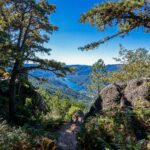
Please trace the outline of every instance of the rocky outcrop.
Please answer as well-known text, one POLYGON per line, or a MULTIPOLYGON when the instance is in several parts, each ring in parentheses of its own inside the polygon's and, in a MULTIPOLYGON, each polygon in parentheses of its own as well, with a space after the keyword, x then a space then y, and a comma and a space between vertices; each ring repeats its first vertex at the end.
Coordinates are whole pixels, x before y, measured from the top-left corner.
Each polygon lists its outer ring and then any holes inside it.
POLYGON ((100 93, 100 95, 95 102, 91 107, 90 110, 85 116, 86 117, 90 116, 94 114, 103 110, 105 110, 118 106, 122 107, 121 108, 130 106, 131 107, 136 107, 141 101, 140 106, 143 105, 143 106, 147 105, 150 101, 150 78, 146 79, 138 79, 132 80, 126 83, 123 83, 111 84, 105 87, 100 93))
POLYGON ((133 80, 129 82, 128 83, 124 91, 124 94, 126 98, 131 104, 133 107, 137 105, 139 101, 143 101, 143 103, 147 103, 145 102, 150 101, 150 79, 142 79, 140 80, 133 80))
POLYGON ((89 111, 89 112, 86 113, 84 117, 84 121, 85 120, 90 116, 94 116, 96 113, 101 111, 102 109, 102 100, 100 96, 99 96, 91 107, 89 111))
POLYGON ((102 90, 100 94, 102 101, 102 107, 103 109, 107 109, 113 107, 117 104, 118 104, 121 98, 122 94, 121 90, 122 88, 118 85, 110 84, 112 85, 109 85, 102 90))

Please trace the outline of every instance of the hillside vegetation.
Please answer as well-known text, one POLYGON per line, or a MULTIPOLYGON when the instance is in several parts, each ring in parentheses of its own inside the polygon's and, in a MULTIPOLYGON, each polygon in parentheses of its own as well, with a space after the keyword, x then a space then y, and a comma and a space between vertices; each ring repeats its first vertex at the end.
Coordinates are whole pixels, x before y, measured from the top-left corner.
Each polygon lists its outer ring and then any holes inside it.
MULTIPOLYGON (((15 126, 11 127, 5 120, 8 120, 8 95, 7 97, 8 89, 8 82, 9 81, 5 80, 0 82, 0 119, 0 149, 5 150, 17 150, 34 149, 47 146, 55 150, 56 144, 53 142, 57 140, 57 134, 56 132, 59 128, 62 123, 66 122, 71 120, 72 116, 76 111, 85 109, 85 107, 82 103, 74 101, 62 99, 60 94, 51 95, 47 92, 43 90, 37 90, 29 83, 21 85, 21 95, 17 95, 16 112, 17 110, 15 126), (43 142, 43 141, 45 141, 45 146, 43 142)), ((46 150, 48 148, 43 148, 46 150)))

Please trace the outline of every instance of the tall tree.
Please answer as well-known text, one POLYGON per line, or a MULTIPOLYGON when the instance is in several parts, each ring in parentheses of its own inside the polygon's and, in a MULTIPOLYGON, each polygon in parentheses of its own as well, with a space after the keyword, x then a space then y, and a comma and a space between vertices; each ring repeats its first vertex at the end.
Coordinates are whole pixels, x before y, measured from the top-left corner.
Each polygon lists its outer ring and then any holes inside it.
POLYGON ((94 96, 98 97, 102 88, 103 88, 105 84, 105 80, 104 80, 107 74, 106 67, 103 60, 101 59, 100 58, 97 62, 92 65, 92 70, 90 76, 91 80, 91 84, 89 86, 90 91, 92 92, 94 96))
POLYGON ((128 50, 125 48, 121 46, 121 48, 119 52, 119 57, 114 59, 122 65, 119 72, 113 72, 109 79, 112 82, 123 82, 128 81, 132 79, 146 78, 150 78, 150 56, 149 52, 145 49, 144 48, 140 48, 135 50, 128 50))
POLYGON ((86 13, 82 15, 80 21, 83 23, 89 22, 92 26, 96 26, 100 31, 104 31, 109 27, 117 26, 118 32, 115 33, 105 38, 79 48, 79 49, 84 50, 88 50, 93 49, 97 47, 101 44, 105 43, 105 42, 118 36, 122 37, 126 35, 131 31, 137 28, 142 27, 145 32, 150 32, 150 1, 148 0, 110 0, 96 5, 86 13))
POLYGON ((55 6, 50 4, 49 4, 47 0, 0 0, 0 28, 7 36, 7 40, 0 43, 0 54, 4 56, 8 55, 7 56, 9 65, 12 69, 9 87, 9 119, 12 123, 15 119, 15 81, 17 76, 30 70, 39 68, 45 70, 52 71, 58 75, 63 75, 67 73, 65 72, 71 71, 65 65, 59 62, 52 60, 47 60, 39 58, 36 54, 45 54, 50 55, 51 49, 44 47, 44 43, 49 41, 49 36, 53 31, 57 30, 57 27, 51 24, 49 17, 55 10, 55 6), (26 66, 26 68, 23 64, 26 62, 31 62, 37 65, 26 66))

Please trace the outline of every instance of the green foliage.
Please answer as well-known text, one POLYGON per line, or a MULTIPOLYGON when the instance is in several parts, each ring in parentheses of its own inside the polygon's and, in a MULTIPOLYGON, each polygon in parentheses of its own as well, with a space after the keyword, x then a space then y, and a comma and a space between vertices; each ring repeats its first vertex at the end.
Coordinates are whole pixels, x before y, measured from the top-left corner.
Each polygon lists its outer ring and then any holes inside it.
POLYGON ((45 48, 43 45, 49 41, 49 36, 53 31, 57 30, 57 27, 53 25, 49 22, 49 16, 53 13, 55 12, 56 7, 53 5, 49 4, 47 0, 38 0, 40 1, 32 0, 26 0, 22 2, 18 1, 5 0, 1 0, 0 5, 0 29, 8 35, 8 36, 7 40, 0 43, 0 56, 3 56, 7 58, 8 65, 13 67, 14 69, 14 65, 17 65, 18 73, 24 73, 28 71, 33 69, 40 68, 44 70, 48 70, 52 71, 58 75, 63 75, 67 72, 65 71, 70 71, 63 63, 57 62, 54 60, 47 60, 41 59, 35 54, 39 53, 43 53, 49 55, 50 55, 51 48, 45 48), (37 65, 25 67, 23 65, 26 61, 30 61, 37 64, 37 65), (21 66, 20 69, 18 66, 21 66), (17 62, 16 64, 14 63, 17 62))
POLYGON ((119 72, 116 72, 112 73, 110 79, 109 77, 109 81, 114 82, 119 82, 128 81, 132 79, 147 78, 149 78, 150 76, 150 56, 149 52, 145 49, 144 48, 140 48, 136 50, 128 50, 124 48, 121 45, 121 50, 119 52, 119 57, 114 59, 116 60, 116 61, 122 64, 122 65, 119 72))
POLYGON ((89 86, 90 91, 94 94, 93 95, 97 97, 98 95, 99 97, 100 90, 104 87, 105 83, 105 80, 104 80, 107 74, 106 67, 103 60, 101 59, 99 59, 94 65, 93 63, 92 70, 92 71, 90 75, 91 80, 91 84, 89 86))
MULTIPOLYGON (((52 149, 56 149, 54 141, 49 138, 45 137, 44 136, 43 132, 39 129, 37 129, 37 132, 35 128, 32 128, 28 126, 20 127, 18 128, 9 126, 6 122, 1 120, 0 123, 0 150, 30 150, 28 149, 33 150, 40 148, 40 149, 45 148, 43 149, 47 150, 51 143, 53 145, 52 149)), ((48 132, 47 133, 48 135, 48 132)))
MULTIPOLYGON (((62 94, 59 92, 53 94, 49 94, 49 92, 45 90, 42 89, 36 90, 35 89, 30 83, 26 82, 20 88, 21 92, 22 93, 17 96, 16 109, 17 110, 16 117, 18 121, 16 122, 18 125, 22 125, 33 120, 38 120, 38 118, 41 122, 41 118, 45 118, 49 121, 60 123, 70 120, 72 116, 75 111, 80 109, 85 111, 85 107, 83 103, 81 102, 71 100, 62 98, 62 94)), ((1 81, 0 84, 0 116, 6 119, 8 118, 8 102, 9 104, 8 97, 8 82, 6 81, 1 81)), ((20 84, 16 85, 17 89, 19 85, 20 84)))
POLYGON ((150 20, 149 12, 150 8, 149 1, 141 0, 109 0, 107 1, 106 1, 96 5, 86 13, 82 15, 80 21, 83 23, 89 23, 93 26, 96 26, 99 30, 104 31, 109 27, 117 26, 118 30, 118 32, 103 39, 96 42, 94 42, 83 47, 81 47, 78 49, 85 50, 89 50, 95 48, 101 44, 102 44, 111 39, 117 36, 122 36, 122 37, 126 35, 131 31, 135 29, 140 27, 144 27, 145 30, 143 31, 148 32, 150 31, 150 24, 149 26, 150 20))
POLYGON ((5 121, 0 121, 0 149, 3 150, 12 150, 14 145, 18 144, 18 142, 20 142, 24 143, 28 142, 29 138, 29 137, 21 128, 15 129, 17 128, 12 128, 8 125, 7 125, 5 121))
POLYGON ((108 149, 135 150, 144 150, 142 149, 148 150, 149 139, 150 133, 149 135, 150 128, 147 119, 150 114, 149 108, 139 108, 135 110, 134 111, 130 110, 123 111, 117 108, 116 109, 105 111, 102 115, 98 115, 95 117, 89 118, 82 127, 79 133, 78 134, 78 140, 82 149, 92 150, 93 149, 97 149, 99 150, 104 149, 108 149), (142 115, 141 117, 139 116, 142 115))
MULTIPOLYGON (((13 128, 4 122, 0 120, 0 150, 12 150, 12 147, 18 148, 25 150, 20 146, 25 146, 29 149, 35 148, 36 150, 36 147, 40 142, 43 137, 47 137, 49 139, 56 139, 57 137, 57 130, 62 123, 70 120, 73 114, 78 110, 84 110, 85 106, 81 103, 76 101, 66 100, 62 99, 61 95, 62 94, 58 92, 58 93, 54 95, 50 95, 47 91, 41 90, 35 91, 35 90, 30 84, 26 82, 21 88, 21 95, 18 95, 17 99, 16 108, 17 112, 16 117, 17 118, 16 125, 18 126, 13 128), (39 99, 35 99, 35 95, 37 94, 41 96, 43 101, 40 103, 34 103, 39 99), (42 104, 41 103, 43 103, 47 105, 48 108, 46 112, 42 110, 42 104)), ((8 117, 8 96, 2 96, 0 92, 0 116, 1 117, 7 119, 8 117)), ((3 87, 8 87, 8 86, 8 84, 5 80, 4 82, 0 82, 0 91, 3 87)), ((4 89, 3 93, 8 92, 8 88, 7 88, 6 92, 4 89)))
POLYGON ((63 63, 48 59, 42 59, 37 56, 37 54, 45 54, 49 56, 51 49, 44 46, 50 39, 50 34, 58 28, 51 24, 49 20, 49 16, 54 13, 56 6, 49 4, 48 0, 27 0, 21 1, 17 0, 0 0, 0 37, 3 37, 1 33, 5 33, 7 36, 6 40, 3 40, 3 42, 0 42, 0 56, 2 59, 2 65, 6 63, 6 67, 11 67, 10 74, 9 97, 9 118, 10 122, 15 122, 16 112, 15 108, 16 101, 15 82, 17 78, 19 80, 22 74, 27 74, 29 70, 36 69, 41 69, 51 71, 59 76, 64 76, 66 73, 71 72, 71 69, 69 68, 63 63), (24 64, 30 61, 33 65, 25 66, 24 64))
POLYGON ((61 98, 61 93, 56 93, 58 94, 52 95, 48 94, 47 92, 42 90, 42 92, 40 89, 40 93, 42 93, 50 111, 49 112, 47 115, 55 120, 58 120, 62 122, 65 121, 69 121, 74 113, 79 110, 85 111, 85 107, 83 103, 81 102, 70 100, 66 100, 61 98))
POLYGON ((25 106, 28 107, 30 107, 32 104, 32 99, 30 98, 26 98, 25 102, 25 106))
POLYGON ((84 109, 80 106, 81 107, 77 106, 73 106, 75 105, 71 106, 68 110, 68 111, 65 116, 65 120, 71 120, 72 117, 77 111, 82 110, 84 109))
POLYGON ((5 71, 5 69, 1 67, 0 68, 0 77, 4 75, 5 71))

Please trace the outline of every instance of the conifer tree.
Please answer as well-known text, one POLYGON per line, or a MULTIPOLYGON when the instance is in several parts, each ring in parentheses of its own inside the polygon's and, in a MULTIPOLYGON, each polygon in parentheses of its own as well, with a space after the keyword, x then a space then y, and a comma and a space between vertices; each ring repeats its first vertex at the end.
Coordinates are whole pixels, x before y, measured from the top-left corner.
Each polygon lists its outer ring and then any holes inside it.
POLYGON ((104 87, 105 82, 104 78, 105 78, 107 74, 106 67, 103 60, 101 59, 100 58, 97 62, 92 65, 92 70, 90 75, 91 83, 89 86, 90 91, 94 94, 92 95, 98 97, 102 88, 104 87))
POLYGON ((54 60, 42 59, 37 56, 37 54, 43 54, 50 55, 51 49, 44 47, 44 43, 48 42, 50 34, 58 28, 51 24, 49 16, 55 11, 55 6, 50 4, 49 4, 47 0, 0 0, 0 30, 3 34, 7 35, 7 39, 0 43, 0 55, 7 56, 8 66, 12 68, 10 81, 9 88, 9 119, 12 123, 15 119, 15 82, 18 76, 19 75, 33 69, 41 69, 45 70, 52 71, 57 75, 63 75, 67 73, 65 72, 71 71, 63 63, 57 62, 54 60), (37 65, 24 66, 25 62, 31 62, 37 65))
POLYGON ((116 26, 118 30, 118 32, 106 37, 105 38, 79 48, 81 50, 88 50, 93 49, 97 47, 101 44, 105 43, 105 42, 118 36, 124 37, 126 35, 131 31, 137 28, 142 27, 143 27, 144 32, 150 32, 150 1, 148 0, 110 0, 96 5, 86 13, 82 15, 80 19, 81 23, 89 23, 93 26, 95 26, 101 31, 105 31, 108 27, 112 27, 116 26))
POLYGON ((119 56, 117 58, 113 58, 120 64, 123 64, 120 67, 120 71, 118 72, 113 72, 109 79, 110 82, 125 82, 134 79, 146 78, 150 78, 150 55, 148 51, 149 50, 143 49, 145 48, 141 48, 134 50, 129 50, 121 46, 121 48, 119 52, 119 56))

